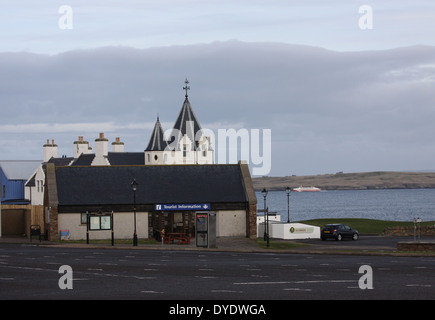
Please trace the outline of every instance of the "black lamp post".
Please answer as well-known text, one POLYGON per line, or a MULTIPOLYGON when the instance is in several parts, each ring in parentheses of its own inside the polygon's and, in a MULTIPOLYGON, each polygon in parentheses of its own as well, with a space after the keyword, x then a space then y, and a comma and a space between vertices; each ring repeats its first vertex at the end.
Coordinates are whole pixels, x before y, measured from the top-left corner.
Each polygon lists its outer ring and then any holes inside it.
POLYGON ((289 214, 289 200, 291 191, 290 187, 286 187, 285 191, 286 189, 286 191, 288 202, 288 223, 290 223, 289 214))
POLYGON ((268 225, 268 212, 266 204, 266 199, 268 192, 265 188, 264 188, 261 193, 262 193, 264 200, 264 206, 265 222, 264 237, 264 241, 267 241, 267 247, 269 247, 269 242, 268 225))
POLYGON ((137 246, 138 244, 138 242, 136 230, 136 193, 138 184, 135 179, 134 179, 132 183, 131 184, 131 188, 133 192, 134 196, 134 229, 133 242, 133 246, 137 246))

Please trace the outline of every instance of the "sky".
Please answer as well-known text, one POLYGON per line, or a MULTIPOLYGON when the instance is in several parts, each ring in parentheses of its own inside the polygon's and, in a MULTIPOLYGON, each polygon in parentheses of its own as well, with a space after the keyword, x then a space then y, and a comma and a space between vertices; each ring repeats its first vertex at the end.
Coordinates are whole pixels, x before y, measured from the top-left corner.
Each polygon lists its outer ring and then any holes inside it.
POLYGON ((220 132, 231 129, 248 134, 249 141, 239 139, 244 148, 250 147, 247 161, 260 175, 283 176, 343 172, 435 170, 435 143, 432 138, 435 134, 435 37, 435 5, 433 1, 374 0, 218 1, 197 0, 143 1, 135 0, 113 1, 47 0, 43 2, 2 0, 0 6, 0 160, 42 159, 42 145, 51 138, 59 145, 59 155, 73 156, 73 143, 80 135, 93 144, 101 131, 112 141, 119 136, 128 152, 141 152, 146 148, 158 114, 165 130, 171 129, 184 101, 183 83, 187 77, 190 82, 189 100, 202 126, 216 134, 216 150, 220 132))

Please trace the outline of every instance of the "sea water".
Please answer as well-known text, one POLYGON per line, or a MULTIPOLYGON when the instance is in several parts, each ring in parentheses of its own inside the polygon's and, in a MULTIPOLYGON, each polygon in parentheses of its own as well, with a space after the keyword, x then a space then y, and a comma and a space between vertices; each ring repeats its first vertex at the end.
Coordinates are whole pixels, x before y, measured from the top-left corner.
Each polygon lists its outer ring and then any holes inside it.
MULTIPOLYGON (((413 219, 418 217, 425 221, 435 221, 435 189, 387 189, 383 190, 341 190, 314 192, 290 192, 289 213, 291 222, 313 219, 330 218, 362 218, 395 221, 413 221, 413 219)), ((286 191, 269 191, 266 198, 266 205, 271 211, 281 215, 281 221, 287 222, 288 216, 288 203, 286 191)), ((258 209, 264 209, 264 199, 261 192, 256 192, 258 209)))

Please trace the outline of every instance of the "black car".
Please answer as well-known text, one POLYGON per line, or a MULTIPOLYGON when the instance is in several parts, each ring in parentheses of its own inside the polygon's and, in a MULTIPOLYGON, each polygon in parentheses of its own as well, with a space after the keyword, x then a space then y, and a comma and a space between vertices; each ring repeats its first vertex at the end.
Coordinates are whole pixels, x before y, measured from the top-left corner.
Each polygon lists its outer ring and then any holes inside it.
POLYGON ((329 238, 333 238, 340 241, 344 238, 349 238, 353 240, 357 240, 359 238, 359 234, 357 230, 353 229, 348 226, 344 224, 328 224, 323 227, 321 231, 321 240, 325 240, 329 238))

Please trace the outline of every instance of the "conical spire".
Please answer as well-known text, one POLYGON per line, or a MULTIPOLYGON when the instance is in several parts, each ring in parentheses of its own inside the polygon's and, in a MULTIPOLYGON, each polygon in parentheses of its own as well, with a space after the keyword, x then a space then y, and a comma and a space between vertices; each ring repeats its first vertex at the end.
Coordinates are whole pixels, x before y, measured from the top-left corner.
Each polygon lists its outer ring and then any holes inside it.
POLYGON ((167 142, 164 138, 164 134, 163 129, 159 120, 159 116, 157 116, 157 121, 156 121, 154 129, 149 142, 148 146, 145 151, 164 151, 167 146, 167 142))
MULTIPOLYGON (((187 91, 191 89, 187 85, 189 83, 186 79, 186 86, 182 88, 186 91, 185 99, 183 105, 174 125, 171 137, 171 146, 176 148, 174 150, 180 150, 179 145, 178 145, 181 138, 185 135, 193 142, 195 142, 196 133, 202 129, 197 118, 193 110, 189 101, 187 91), (174 140, 176 142, 174 145, 174 140)), ((196 143, 194 143, 195 147, 196 147, 196 143)))

